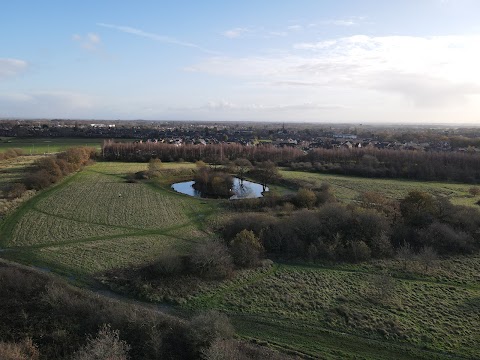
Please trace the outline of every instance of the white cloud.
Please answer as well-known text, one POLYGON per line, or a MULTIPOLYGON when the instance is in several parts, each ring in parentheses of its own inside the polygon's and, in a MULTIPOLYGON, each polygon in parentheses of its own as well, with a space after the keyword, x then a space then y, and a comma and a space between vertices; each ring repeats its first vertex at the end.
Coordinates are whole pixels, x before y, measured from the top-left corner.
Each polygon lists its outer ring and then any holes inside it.
POLYGON ((252 31, 247 28, 245 28, 237 27, 223 32, 223 36, 230 38, 237 38, 241 37, 245 34, 250 32, 252 31))
POLYGON ((28 66, 27 62, 23 60, 6 58, 0 58, 0 80, 9 77, 14 76, 26 70, 28 66))
POLYGON ((339 26, 352 26, 356 24, 356 22, 350 19, 348 20, 343 19, 339 20, 333 20, 332 19, 331 24, 339 26))
POLYGON ((300 31, 304 28, 300 25, 296 24, 297 25, 291 25, 286 28, 290 31, 300 31))
POLYGON ((97 23, 97 25, 106 28, 114 29, 115 30, 126 33, 164 43, 167 43, 187 47, 194 48, 207 53, 215 54, 216 52, 204 48, 196 44, 179 40, 175 38, 167 36, 143 31, 143 30, 135 28, 128 26, 122 26, 110 24, 102 23, 97 23))
POLYGON ((480 93, 480 72, 477 67, 480 62, 480 36, 441 36, 429 37, 395 36, 374 37, 361 35, 327 40, 315 43, 304 43, 296 44, 290 53, 265 56, 255 56, 239 58, 214 57, 189 69, 224 76, 245 77, 249 82, 268 83, 273 87, 297 87, 301 86, 326 87, 340 87, 354 89, 366 89, 389 93, 394 92, 412 100, 416 106, 439 106, 459 103, 466 100, 469 95, 480 93))
POLYGON ((79 43, 82 48, 88 51, 96 51, 99 47, 101 44, 101 39, 99 35, 94 33, 88 33, 87 35, 83 36, 76 34, 73 35, 72 38, 75 42, 79 43))

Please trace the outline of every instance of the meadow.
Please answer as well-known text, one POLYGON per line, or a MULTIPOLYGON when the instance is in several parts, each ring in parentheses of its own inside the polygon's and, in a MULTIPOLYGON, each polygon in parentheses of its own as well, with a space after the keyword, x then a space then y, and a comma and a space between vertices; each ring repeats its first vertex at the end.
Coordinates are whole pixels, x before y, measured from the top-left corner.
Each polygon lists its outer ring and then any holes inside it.
MULTIPOLYGON (((229 315, 240 337, 283 349, 308 358, 344 359, 474 359, 479 354, 480 302, 480 257, 471 256, 437 260, 427 269, 412 260, 407 267, 395 260, 377 260, 359 264, 276 264, 255 269, 237 271, 232 278, 220 282, 200 280, 193 275, 162 279, 158 284, 141 283, 141 292, 134 294, 145 300, 156 302, 168 301, 187 314, 205 309, 217 309, 229 315)), ((171 191, 170 182, 190 178, 196 165, 189 163, 163 163, 158 180, 129 182, 126 174, 147 170, 148 164, 142 163, 98 162, 26 200, 19 208, 4 219, 1 226, 0 256, 60 273, 85 285, 96 279, 102 280, 109 271, 146 266, 164 253, 188 254, 193 245, 215 236, 209 225, 218 223, 229 214, 217 200, 196 199, 171 191)), ((411 190, 418 189, 449 198, 455 203, 474 205, 475 199, 468 192, 470 185, 356 178, 289 171, 280 171, 284 177, 313 185, 329 182, 340 201, 353 202, 361 192, 375 190, 397 200, 411 190)), ((29 157, 21 157, 14 166, 20 175, 22 166, 27 166, 29 157)), ((8 183, 15 175, 0 172, 0 182, 8 183)), ((129 291, 119 286, 115 289, 123 293, 129 291)))
POLYGON ((9 149, 14 148, 22 149, 25 155, 40 155, 59 152, 66 150, 68 148, 78 146, 85 146, 94 147, 99 150, 104 140, 99 138, 51 138, 53 137, 45 138, 34 138, 0 137, 0 152, 3 152, 9 149))
MULTIPOLYGON (((295 265, 277 265, 271 271, 259 270, 241 278, 227 282, 215 289, 205 286, 191 296, 185 306, 189 308, 219 308, 233 318, 240 333, 247 338, 259 338, 271 344, 296 350, 307 356, 332 359, 359 358, 387 359, 392 358, 421 359, 475 358, 479 352, 480 336, 477 330, 480 325, 480 288, 477 284, 461 285, 456 282, 438 282, 400 277, 389 277, 389 290, 386 294, 381 287, 386 285, 378 280, 384 274, 377 267, 366 271, 295 265)), ((480 259, 476 257, 475 262, 478 268, 480 259)))
POLYGON ((469 190, 472 186, 468 184, 441 182, 433 182, 406 180, 365 178, 359 177, 324 174, 296 171, 282 170, 280 173, 284 179, 299 181, 307 186, 318 186, 324 183, 328 183, 332 188, 336 197, 341 201, 348 202, 355 201, 361 193, 365 192, 374 191, 380 193, 389 198, 396 199, 400 199, 406 196, 409 191, 415 190, 424 191, 436 196, 445 197, 449 199, 454 205, 466 205, 473 206, 480 198, 470 195, 469 190))
MULTIPOLYGON (((40 263, 45 267, 59 270, 71 276, 90 274, 114 268, 142 264, 151 260, 169 248, 182 252, 187 251, 190 245, 207 237, 199 221, 212 212, 212 203, 199 201, 176 193, 168 188, 140 182, 126 182, 125 173, 146 170, 148 164, 116 163, 97 163, 73 175, 61 183, 46 190, 26 202, 3 223, 1 243, 7 250, 8 256, 30 262, 40 263)), ((179 165, 165 165, 165 171, 174 171, 179 165)))

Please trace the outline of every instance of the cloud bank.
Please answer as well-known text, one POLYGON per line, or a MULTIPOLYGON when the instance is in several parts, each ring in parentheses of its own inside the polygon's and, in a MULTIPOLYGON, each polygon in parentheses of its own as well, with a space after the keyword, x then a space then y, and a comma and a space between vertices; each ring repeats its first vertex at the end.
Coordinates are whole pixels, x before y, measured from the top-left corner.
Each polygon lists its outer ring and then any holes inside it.
POLYGON ((353 36, 316 42, 294 44, 290 52, 273 55, 241 57, 212 57, 187 69, 188 71, 203 72, 219 76, 243 78, 247 81, 274 87, 299 87, 364 89, 387 93, 396 93, 419 107, 444 106, 466 102, 469 95, 480 94, 480 72, 477 68, 480 61, 480 36, 439 36, 425 37, 403 36, 389 36, 377 37, 362 35, 353 36))

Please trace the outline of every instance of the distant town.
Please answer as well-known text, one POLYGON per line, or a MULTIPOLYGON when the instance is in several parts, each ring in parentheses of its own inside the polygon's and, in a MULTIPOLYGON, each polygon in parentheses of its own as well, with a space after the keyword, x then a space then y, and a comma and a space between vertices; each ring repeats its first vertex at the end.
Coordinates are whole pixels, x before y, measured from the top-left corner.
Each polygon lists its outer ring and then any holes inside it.
POLYGON ((221 122, 145 121, 141 120, 133 121, 44 120, 15 120, 0 120, 0 137, 35 138, 82 138, 133 139, 139 142, 159 142, 177 145, 194 144, 203 145, 225 143, 236 143, 249 146, 268 144, 278 147, 293 147, 307 152, 312 149, 319 148, 331 149, 336 148, 371 148, 418 151, 441 151, 480 152, 480 128, 470 127, 426 126, 396 126, 332 124, 294 123, 263 123, 246 122, 239 123, 221 122))

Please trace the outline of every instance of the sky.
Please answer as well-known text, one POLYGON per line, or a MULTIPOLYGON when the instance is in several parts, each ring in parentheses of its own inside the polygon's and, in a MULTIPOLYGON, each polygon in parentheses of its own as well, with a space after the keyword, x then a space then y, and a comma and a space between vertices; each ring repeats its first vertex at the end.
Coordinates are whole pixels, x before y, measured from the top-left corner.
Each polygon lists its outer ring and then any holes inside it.
POLYGON ((0 0, 0 118, 114 119, 309 122, 339 123, 480 124, 480 0, 216 0, 87 0, 75 1, 53 0, 0 0))

